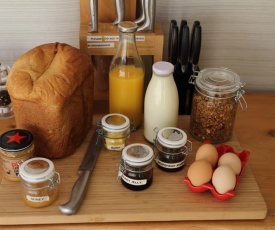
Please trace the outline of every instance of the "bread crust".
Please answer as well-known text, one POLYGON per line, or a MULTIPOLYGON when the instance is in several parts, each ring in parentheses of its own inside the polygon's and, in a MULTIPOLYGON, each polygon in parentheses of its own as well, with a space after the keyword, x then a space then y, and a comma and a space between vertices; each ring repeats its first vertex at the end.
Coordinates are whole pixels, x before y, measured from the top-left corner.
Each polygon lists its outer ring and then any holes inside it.
POLYGON ((36 47, 20 57, 13 66, 9 74, 7 82, 7 88, 10 95, 14 111, 16 124, 17 128, 23 128, 33 133, 35 141, 35 155, 48 158, 61 158, 72 154, 85 138, 88 131, 92 125, 93 111, 94 70, 89 56, 85 54, 78 49, 66 44, 58 43, 51 43, 36 47))

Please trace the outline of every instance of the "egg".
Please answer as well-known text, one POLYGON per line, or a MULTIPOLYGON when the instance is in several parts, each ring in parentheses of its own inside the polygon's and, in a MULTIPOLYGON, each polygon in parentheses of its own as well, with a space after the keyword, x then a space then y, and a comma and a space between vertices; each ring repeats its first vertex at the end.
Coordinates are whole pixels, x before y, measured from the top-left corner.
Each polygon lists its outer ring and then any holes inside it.
POLYGON ((195 160, 206 160, 210 163, 213 168, 216 166, 218 159, 218 152, 215 146, 211 144, 204 144, 200 146, 197 151, 196 154, 195 160))
POLYGON ((239 175, 240 174, 242 165, 241 162, 240 158, 234 153, 228 152, 229 153, 225 153, 219 158, 218 162, 218 166, 225 165, 226 165, 230 166, 235 174, 235 175, 239 175))
POLYGON ((236 182, 236 178, 235 174, 230 166, 226 165, 221 165, 223 166, 219 166, 213 173, 212 178, 212 182, 213 186, 215 189, 219 194, 224 194, 234 189, 236 182))
POLYGON ((208 161, 204 160, 199 160, 193 162, 188 169, 187 173, 187 177, 188 177, 193 186, 199 186, 206 183, 210 182, 212 176, 213 170, 211 165, 208 161))

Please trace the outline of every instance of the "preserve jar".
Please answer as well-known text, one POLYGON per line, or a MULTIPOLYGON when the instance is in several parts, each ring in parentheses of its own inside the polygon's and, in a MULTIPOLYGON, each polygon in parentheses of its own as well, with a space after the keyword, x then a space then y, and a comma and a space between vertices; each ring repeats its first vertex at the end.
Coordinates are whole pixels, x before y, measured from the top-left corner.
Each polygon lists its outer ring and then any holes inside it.
POLYGON ((120 178, 123 185, 127 188, 131 190, 138 191, 143 190, 147 188, 152 184, 153 178, 153 152, 152 148, 144 144, 136 143, 127 146, 123 149, 122 154, 121 161, 119 165, 119 169, 118 178, 120 178))
POLYGON ((186 133, 182 130, 178 128, 174 127, 165 127, 158 131, 154 149, 155 155, 155 160, 158 167, 164 171, 173 172, 180 171, 185 164, 187 154, 188 156, 188 151, 192 151, 192 142, 188 140, 186 133))
POLYGON ((38 158, 33 158, 26 161, 21 165, 19 169, 19 173, 21 178, 22 194, 23 200, 28 206, 38 208, 47 206, 53 203, 56 199, 58 193, 56 183, 60 183, 60 177, 59 173, 55 171, 54 163, 50 160, 45 158, 37 157, 38 158))
POLYGON ((202 141, 207 140, 214 144, 228 141, 232 136, 238 103, 239 103, 243 112, 247 109, 247 104, 243 96, 244 92, 243 88, 244 84, 241 83, 239 75, 229 69, 223 68, 208 68, 210 69, 205 69, 190 77, 190 81, 189 82, 195 85, 195 91, 193 96, 193 100, 190 121, 190 132, 197 140, 202 141))
POLYGON ((153 73, 145 94, 144 109, 144 136, 149 142, 154 143, 156 136, 157 132, 162 128, 171 126, 176 127, 178 123, 178 112, 179 100, 177 88, 173 75, 174 67, 171 63, 163 61, 154 64, 152 68, 153 69, 153 73))
POLYGON ((33 157, 34 153, 34 139, 32 133, 26 130, 20 129, 13 129, 15 130, 10 130, 4 133, 0 137, 0 153, 2 164, 2 171, 4 177, 11 181, 20 181, 19 172, 19 166, 25 161, 33 157))
POLYGON ((6 85, 7 78, 10 70, 10 67, 1 63, 0 64, 0 119, 6 119, 10 118, 14 116, 13 109, 9 93, 8 93, 6 85))
POLYGON ((119 33, 119 41, 117 49, 115 54, 111 62, 109 70, 109 113, 118 113, 123 114, 129 118, 133 128, 138 128, 142 122, 143 110, 144 88, 144 80, 145 72, 143 62, 138 52, 136 45, 135 37, 135 33, 138 27, 136 23, 127 21, 119 23, 118 27, 119 33))
POLYGON ((104 139, 104 146, 109 150, 120 151, 128 144, 130 137, 130 123, 129 118, 124 115, 116 113, 112 113, 114 114, 109 114, 104 116, 101 120, 100 124, 101 128, 100 135, 102 135, 104 139))

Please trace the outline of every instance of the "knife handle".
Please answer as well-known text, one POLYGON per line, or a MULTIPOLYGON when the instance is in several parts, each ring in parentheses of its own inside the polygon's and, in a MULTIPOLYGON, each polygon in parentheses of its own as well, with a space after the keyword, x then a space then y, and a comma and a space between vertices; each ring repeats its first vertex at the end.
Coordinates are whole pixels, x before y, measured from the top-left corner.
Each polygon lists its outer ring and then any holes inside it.
POLYGON ((68 202, 64 204, 59 206, 59 208, 62 214, 69 215, 75 214, 81 205, 82 202, 86 192, 88 186, 88 182, 91 174, 91 171, 83 171, 75 183, 73 187, 71 192, 69 201, 68 202))

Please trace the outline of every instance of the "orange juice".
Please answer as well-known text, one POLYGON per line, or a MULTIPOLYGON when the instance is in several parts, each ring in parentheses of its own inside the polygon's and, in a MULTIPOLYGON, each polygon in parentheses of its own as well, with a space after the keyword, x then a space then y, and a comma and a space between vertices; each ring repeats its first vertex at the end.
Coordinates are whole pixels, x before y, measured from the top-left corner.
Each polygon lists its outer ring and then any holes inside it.
POLYGON ((128 117, 135 127, 140 126, 142 121, 143 101, 144 96, 143 92, 144 88, 144 71, 142 68, 138 68, 133 65, 129 66, 125 65, 126 66, 119 66, 112 69, 109 74, 109 113, 120 113, 128 117))

